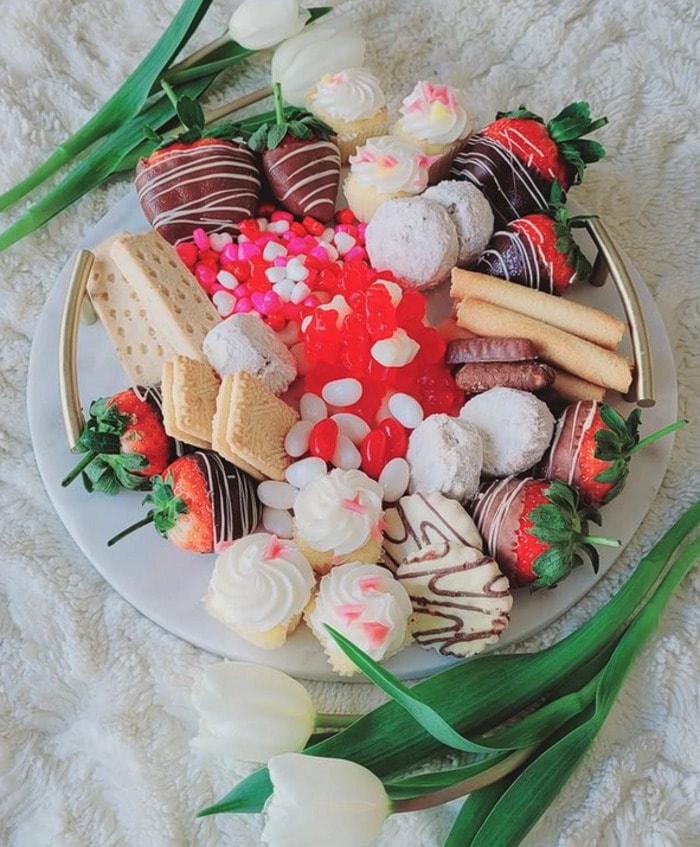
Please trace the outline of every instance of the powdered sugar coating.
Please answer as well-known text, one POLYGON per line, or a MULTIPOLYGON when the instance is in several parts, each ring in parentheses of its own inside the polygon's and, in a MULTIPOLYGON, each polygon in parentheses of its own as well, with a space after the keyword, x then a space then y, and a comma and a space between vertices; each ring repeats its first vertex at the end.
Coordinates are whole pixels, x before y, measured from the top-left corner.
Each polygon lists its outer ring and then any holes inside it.
POLYGON ((474 263, 490 241, 494 228, 494 216, 490 203, 482 192, 471 183, 465 181, 445 180, 430 187, 423 193, 422 197, 438 203, 446 210, 456 228, 459 250, 457 264, 462 267, 466 267, 474 263))
POLYGON ((372 218, 366 230, 366 247, 371 264, 378 270, 389 270, 408 286, 420 290, 433 287, 443 281, 457 262, 459 254, 459 244, 456 227, 447 212, 440 204, 422 197, 411 198, 394 198, 382 204, 372 218))
POLYGON ((497 387, 471 398, 460 411, 460 420, 472 423, 478 431, 483 445, 483 472, 485 476, 502 477, 526 471, 540 461, 551 441, 554 429, 555 420, 547 405, 531 393, 514 389, 497 387))
POLYGON ((439 492, 460 502, 474 497, 478 491, 483 459, 483 450, 479 430, 468 421, 442 414, 428 416, 411 434, 406 457, 411 468, 409 488, 409 493, 421 492, 426 493, 439 492))
POLYGON ((243 313, 233 315, 215 326, 204 339, 203 350, 209 362, 220 376, 245 371, 260 379, 269 390, 276 394, 284 393, 297 375, 296 359, 273 330, 254 314, 243 313))

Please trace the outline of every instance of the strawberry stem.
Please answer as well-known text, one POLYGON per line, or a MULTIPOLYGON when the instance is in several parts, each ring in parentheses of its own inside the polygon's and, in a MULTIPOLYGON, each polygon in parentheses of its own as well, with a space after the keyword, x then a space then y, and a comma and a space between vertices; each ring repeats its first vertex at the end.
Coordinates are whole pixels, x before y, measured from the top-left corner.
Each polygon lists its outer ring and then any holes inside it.
POLYGON ((279 82, 274 84, 273 89, 273 93, 275 112, 277 126, 286 123, 280 83, 279 82))
POLYGON ((81 474, 84 469, 98 456, 98 453, 94 451, 88 451, 81 461, 77 464, 61 482, 62 487, 66 487, 72 483, 77 476, 81 474))
POLYGON ((681 419, 649 435, 640 441, 632 448, 628 451, 627 456, 630 456, 668 434, 681 428, 690 422, 686 419, 681 419))
POLYGON ((155 517, 153 512, 149 512, 144 518, 128 527, 109 540, 107 543, 108 548, 112 546, 136 530, 153 522, 155 517))
POLYGON ((581 536, 580 541, 583 543, 587 543, 601 546, 616 547, 621 547, 621 542, 617 539, 612 539, 604 537, 592 536, 581 536))

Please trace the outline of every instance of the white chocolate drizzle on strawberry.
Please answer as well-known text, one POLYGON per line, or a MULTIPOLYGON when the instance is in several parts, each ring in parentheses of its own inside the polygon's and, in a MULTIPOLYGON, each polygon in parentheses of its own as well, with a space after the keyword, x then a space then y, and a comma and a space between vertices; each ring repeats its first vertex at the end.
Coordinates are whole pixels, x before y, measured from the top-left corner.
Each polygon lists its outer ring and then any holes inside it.
MULTIPOLYGON (((489 274, 510 281, 514 273, 517 277, 516 281, 527 280, 528 287, 554 294, 556 290, 553 279, 554 271, 553 263, 548 258, 544 249, 547 238, 546 234, 531 220, 524 218, 511 223, 512 230, 501 230, 494 233, 491 244, 479 257, 479 269, 489 274)), ((573 282, 577 272, 572 265, 569 282, 573 282)))
POLYGON ((324 221, 332 219, 335 209, 335 199, 339 178, 340 159, 338 147, 330 141, 318 140, 308 144, 277 148, 267 153, 266 158, 268 179, 279 202, 298 214, 309 215, 324 221))
POLYGON ((499 556, 504 554, 502 540, 510 537, 517 529, 520 517, 520 508, 516 507, 523 494, 524 490, 530 479, 517 479, 513 477, 507 477, 491 484, 483 495, 476 499, 473 516, 484 539, 487 551, 499 561, 499 556))
POLYGON ((588 433, 593 428, 598 405, 589 401, 579 401, 567 408, 558 421, 551 445, 543 463, 543 476, 548 479, 559 479, 575 486, 576 482, 580 454, 588 433))

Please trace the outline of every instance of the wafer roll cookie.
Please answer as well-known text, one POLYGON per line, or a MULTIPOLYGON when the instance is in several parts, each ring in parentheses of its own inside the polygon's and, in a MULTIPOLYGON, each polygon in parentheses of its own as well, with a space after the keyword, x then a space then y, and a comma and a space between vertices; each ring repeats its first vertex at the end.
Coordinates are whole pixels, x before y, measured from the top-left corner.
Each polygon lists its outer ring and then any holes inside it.
POLYGON ((625 324, 617 317, 597 309, 579 304, 572 301, 491 276, 455 268, 452 272, 451 297, 458 299, 477 299, 545 322, 559 329, 611 350, 617 349, 625 331, 625 324))
POLYGON ((606 390, 603 386, 597 385, 558 369, 554 367, 555 378, 551 388, 561 399, 569 403, 588 400, 602 402, 605 396, 606 390))
POLYGON ((630 363, 620 355, 541 321, 483 301, 470 299, 462 301, 458 308, 458 324, 480 335, 527 337, 534 343, 541 358, 549 363, 589 382, 625 393, 630 387, 632 376, 630 363))

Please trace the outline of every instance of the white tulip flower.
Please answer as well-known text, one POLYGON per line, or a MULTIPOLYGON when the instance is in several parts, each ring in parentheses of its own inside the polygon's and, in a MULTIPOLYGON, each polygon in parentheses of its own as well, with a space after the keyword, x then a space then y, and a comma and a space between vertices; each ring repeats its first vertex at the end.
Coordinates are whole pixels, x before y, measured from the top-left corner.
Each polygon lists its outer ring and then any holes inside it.
POLYGON ((265 808, 267 819, 262 835, 263 841, 271 847, 368 847, 378 836, 386 819, 392 811, 391 804, 381 781, 367 769, 349 760, 316 757, 293 753, 274 756, 267 765, 274 790, 265 808))
POLYGON ((304 106, 306 94, 320 79, 324 74, 333 74, 347 68, 358 68, 363 66, 366 46, 364 38, 358 33, 349 20, 341 17, 309 25, 303 32, 279 44, 273 55, 271 65, 272 82, 281 84, 283 99, 292 106, 304 106))
POLYGON ((191 699, 200 716, 199 736, 192 741, 194 746, 220 756, 227 756, 246 761, 263 763, 276 754, 302 750, 313 732, 317 715, 313 701, 303 685, 282 672, 268 667, 242 662, 221 662, 207 667, 191 699))
POLYGON ((272 47, 300 32, 304 27, 310 16, 308 10, 299 7, 299 0, 244 0, 232 15, 229 25, 230 38, 249 50, 260 50, 272 47))

